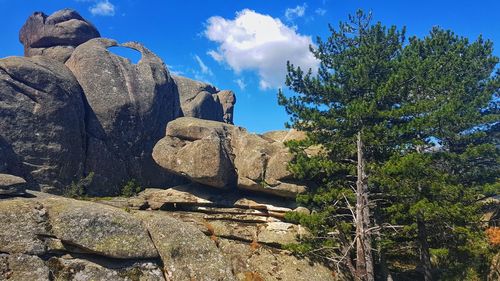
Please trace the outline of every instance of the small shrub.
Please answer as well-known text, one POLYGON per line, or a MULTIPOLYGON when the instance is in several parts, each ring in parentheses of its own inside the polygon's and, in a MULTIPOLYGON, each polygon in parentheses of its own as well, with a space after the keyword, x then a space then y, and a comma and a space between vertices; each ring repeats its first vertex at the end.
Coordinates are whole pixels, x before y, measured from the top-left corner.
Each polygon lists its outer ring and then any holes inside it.
POLYGON ((143 189, 137 181, 138 180, 132 179, 131 179, 123 186, 121 192, 122 196, 127 197, 131 197, 136 195, 143 190, 143 189))
POLYGON ((494 246, 500 246, 500 227, 491 227, 486 230, 486 233, 489 239, 489 242, 494 246))
POLYGON ((86 189, 89 187, 93 180, 94 174, 94 172, 90 172, 85 178, 81 178, 78 182, 72 182, 71 185, 66 188, 63 194, 66 197, 75 198, 79 198, 84 197, 86 193, 86 189))

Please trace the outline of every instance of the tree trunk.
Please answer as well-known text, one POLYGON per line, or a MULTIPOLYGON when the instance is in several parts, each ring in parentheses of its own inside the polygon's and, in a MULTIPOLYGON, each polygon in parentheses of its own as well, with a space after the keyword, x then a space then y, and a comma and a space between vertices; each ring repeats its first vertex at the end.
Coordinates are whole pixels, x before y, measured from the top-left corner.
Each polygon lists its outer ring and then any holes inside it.
POLYGON ((420 213, 417 217, 418 239, 420 250, 420 261, 423 271, 425 281, 429 281, 433 280, 432 277, 432 268, 430 258, 429 246, 427 242, 427 234, 425 222, 421 214, 420 213))
POLYGON ((356 219, 355 223, 356 227, 356 276, 359 280, 368 281, 374 281, 374 269, 372 253, 372 246, 370 234, 367 231, 370 225, 368 198, 368 189, 365 162, 363 151, 363 144, 361 132, 358 132, 357 139, 357 179, 356 186, 357 184, 356 197, 356 219))

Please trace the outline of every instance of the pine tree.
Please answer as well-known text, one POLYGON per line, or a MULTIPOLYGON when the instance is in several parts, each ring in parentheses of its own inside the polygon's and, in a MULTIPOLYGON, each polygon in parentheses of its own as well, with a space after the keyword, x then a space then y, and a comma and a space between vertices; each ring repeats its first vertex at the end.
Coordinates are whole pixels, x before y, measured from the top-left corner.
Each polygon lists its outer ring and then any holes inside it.
POLYGON ((357 280, 374 280, 373 235, 376 228, 371 212, 373 205, 370 198, 369 182, 371 175, 371 167, 387 160, 399 141, 398 137, 399 133, 392 124, 397 121, 394 114, 400 99, 388 90, 399 64, 404 41, 404 30, 399 30, 394 26, 387 28, 380 23, 371 24, 371 16, 359 11, 354 15, 349 17, 349 21, 340 23, 338 30, 330 26, 331 34, 327 41, 317 40, 317 48, 311 48, 312 53, 321 63, 317 74, 313 75, 311 69, 307 72, 289 63, 286 84, 295 94, 288 97, 280 90, 279 101, 291 116, 292 127, 308 133, 308 140, 304 142, 292 142, 290 146, 297 156, 296 162, 291 167, 297 177, 313 181, 317 186, 312 193, 301 198, 306 203, 313 207, 315 213, 312 217, 304 218, 301 222, 313 228, 317 235, 316 240, 309 244, 312 253, 322 252, 330 261, 348 268, 357 280), (311 157, 307 156, 304 148, 311 145, 321 145, 323 153, 311 157), (353 219, 350 223, 347 217, 353 219))
POLYGON ((296 157, 290 168, 297 178, 310 181, 312 190, 297 200, 314 210, 310 216, 291 214, 287 217, 308 226, 315 235, 295 248, 314 257, 329 261, 342 269, 347 269, 356 280, 387 279, 391 273, 404 278, 398 265, 417 265, 417 271, 405 272, 408 279, 463 279, 477 277, 486 271, 488 248, 480 222, 479 201, 482 197, 499 193, 499 97, 500 79, 495 70, 498 60, 492 53, 492 43, 481 38, 472 43, 447 31, 436 28, 424 39, 412 38, 407 42, 404 37, 405 30, 370 23, 370 16, 359 11, 336 29, 330 27, 331 35, 325 42, 318 38, 317 47, 310 50, 321 63, 316 75, 288 63, 287 85, 293 94, 279 93, 279 101, 291 116, 291 126, 308 134, 305 141, 292 141, 288 145, 296 157), (312 146, 320 146, 320 153, 312 154, 307 150, 312 146))
POLYGON ((406 141, 398 152, 380 169, 378 185, 390 204, 384 208, 387 221, 403 227, 399 232, 388 233, 387 250, 393 253, 396 260, 419 253, 417 260, 425 280, 444 279, 465 280, 484 271, 487 249, 481 226, 478 199, 489 194, 500 193, 499 175, 500 171, 498 139, 498 126, 500 121, 498 111, 500 79, 495 69, 499 59, 492 55, 492 43, 481 38, 471 44, 466 38, 456 36, 450 31, 434 28, 425 39, 411 38, 402 55, 400 68, 396 79, 409 82, 401 83, 402 87, 392 90, 401 92, 404 98, 399 106, 401 117, 406 121, 400 129, 406 141), (431 264, 431 254, 435 259, 436 269, 431 264))

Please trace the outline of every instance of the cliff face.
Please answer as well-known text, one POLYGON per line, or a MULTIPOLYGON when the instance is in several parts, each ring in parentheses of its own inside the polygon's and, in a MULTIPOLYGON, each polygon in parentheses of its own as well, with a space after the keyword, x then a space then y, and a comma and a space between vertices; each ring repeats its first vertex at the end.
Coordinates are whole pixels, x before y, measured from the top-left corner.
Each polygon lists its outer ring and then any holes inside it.
POLYGON ((233 92, 187 78, 171 75, 161 59, 141 44, 133 42, 121 44, 113 40, 102 38, 95 27, 73 10, 61 10, 49 16, 35 12, 20 30, 20 40, 25 48, 25 57, 9 57, 0 60, 0 280, 256 280, 335 280, 332 271, 323 265, 293 255, 284 249, 309 233, 302 226, 284 222, 284 213, 291 211, 309 212, 295 205, 294 197, 308 188, 304 183, 294 181, 286 166, 292 157, 282 141, 304 136, 297 132, 274 132, 261 136, 249 133, 243 128, 232 125, 236 99, 233 92), (72 183, 77 182, 93 173, 93 181, 85 185, 86 200, 75 200, 53 195, 64 193, 72 183), (123 184, 131 179, 148 188, 135 197, 94 198, 119 194, 123 184), (118 46, 135 49, 142 54, 137 64, 110 52, 109 48, 118 46))

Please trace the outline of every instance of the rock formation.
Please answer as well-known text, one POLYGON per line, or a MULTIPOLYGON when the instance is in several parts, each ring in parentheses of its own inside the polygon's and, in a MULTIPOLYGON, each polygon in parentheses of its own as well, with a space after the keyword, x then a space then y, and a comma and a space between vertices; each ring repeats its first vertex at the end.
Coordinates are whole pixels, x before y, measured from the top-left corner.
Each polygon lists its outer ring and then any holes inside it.
POLYGON ((109 39, 101 39, 98 30, 75 11, 67 9, 56 12, 50 16, 38 12, 29 17, 20 32, 20 41, 24 44, 26 58, 11 57, 0 60, 0 153, 0 172, 23 176, 33 188, 60 194, 72 183, 94 173, 93 183, 85 191, 90 195, 117 195, 124 183, 133 178, 142 185, 157 186, 172 186, 184 180, 160 168, 152 159, 151 154, 154 144, 163 137, 166 123, 184 114, 195 117, 231 122, 235 98, 231 91, 220 91, 212 86, 181 77, 172 78, 163 61, 141 44, 132 42, 121 44, 109 39), (136 64, 107 50, 116 46, 131 48, 140 52, 143 58, 136 64))
POLYGON ((306 190, 305 186, 292 180, 292 176, 286 165, 292 160, 292 156, 282 142, 272 141, 271 139, 248 133, 245 129, 230 124, 187 117, 183 117, 170 122, 167 127, 166 136, 157 143, 153 151, 153 157, 159 165, 172 172, 186 177, 195 182, 222 189, 231 189, 237 187, 241 189, 271 194, 283 197, 293 198, 306 190))
POLYGON ((82 18, 75 10, 65 9, 56 12, 52 15, 48 16, 41 12, 37 12, 30 16, 22 28, 19 35, 19 40, 24 46, 24 52, 27 57, 38 55, 43 55, 64 63, 70 56, 75 47, 91 39, 101 37, 96 28, 89 22, 82 18))
POLYGON ((73 75, 63 64, 43 57, 24 58, 16 57, 0 59, 0 139, 5 140, 5 150, 15 154, 10 156, 2 154, 0 158, 6 157, 8 163, 4 165, 8 173, 8 166, 17 166, 18 176, 22 176, 28 179, 32 178, 43 185, 48 185, 58 188, 62 188, 76 178, 80 178, 83 172, 83 166, 85 154, 85 143, 84 104, 82 100, 82 89, 73 75), (12 162, 17 158, 19 162, 12 162))
POLYGON ((4 195, 5 196, 10 196, 23 194, 25 191, 27 186, 27 182, 22 178, 15 176, 7 174, 0 174, 0 196, 4 195))
POLYGON ((29 17, 19 34, 25 49, 25 57, 11 57, 0 60, 0 280, 92 280, 131 281, 300 280, 334 280, 331 269, 323 265, 294 255, 284 249, 310 234, 306 228, 284 221, 285 213, 310 211, 295 204, 294 197, 307 189, 302 183, 294 181, 286 166, 292 158, 283 141, 305 137, 299 132, 272 132, 262 135, 250 134, 245 129, 232 125, 236 99, 233 92, 184 77, 172 76, 161 59, 141 44, 132 42, 122 44, 110 39, 101 38, 96 28, 73 10, 62 10, 50 15, 35 13, 29 17), (82 200, 67 199, 49 193, 61 194, 73 188, 83 188, 86 196, 117 195, 125 182, 132 179, 148 188, 132 198, 115 197, 107 198, 86 197, 82 200), (142 54, 137 64, 111 52, 110 48, 119 46, 134 49, 142 54))
MULTIPOLYGON (((108 190, 114 188, 118 193, 121 183, 130 179, 140 179, 144 185, 160 186, 172 180, 172 176, 166 173, 155 164, 151 157, 151 151, 157 140, 161 138, 167 123, 180 115, 178 96, 175 94, 173 82, 162 60, 138 43, 128 43, 121 45, 139 51, 142 57, 136 66, 128 60, 112 53, 107 49, 119 45, 116 41, 98 38, 89 41, 77 47, 66 64, 76 77, 83 90, 87 106, 86 130, 87 156, 85 164, 86 171, 95 173, 94 181, 108 190)), ((93 194, 104 194, 105 190, 96 190, 93 194)))
POLYGON ((213 86, 202 82, 179 76, 172 76, 177 86, 181 102, 183 116, 223 122, 233 124, 233 111, 236 98, 233 92, 228 90, 220 91, 213 86))
POLYGON ((255 204, 256 197, 242 198, 229 209, 228 197, 212 194, 207 197, 206 190, 193 185, 174 188, 170 190, 147 190, 135 198, 123 201, 104 200, 99 203, 69 199, 37 192, 30 192, 31 198, 14 198, 0 202, 0 280, 152 280, 201 280, 319 280, 333 280, 332 272, 328 268, 307 259, 300 259, 281 249, 282 244, 295 243, 297 235, 308 235, 299 226, 283 222, 275 215, 291 209, 265 204, 255 204), (211 201, 216 208, 194 202, 193 198, 211 201), (172 202, 165 192, 178 193, 172 202), (195 194, 191 199, 181 197, 187 192, 195 194), (157 206, 153 209, 149 206, 150 202, 157 206), (275 210, 276 214, 272 215, 271 210, 275 210), (190 212, 187 207, 194 207, 190 212))

